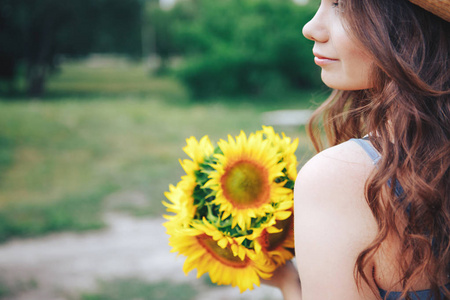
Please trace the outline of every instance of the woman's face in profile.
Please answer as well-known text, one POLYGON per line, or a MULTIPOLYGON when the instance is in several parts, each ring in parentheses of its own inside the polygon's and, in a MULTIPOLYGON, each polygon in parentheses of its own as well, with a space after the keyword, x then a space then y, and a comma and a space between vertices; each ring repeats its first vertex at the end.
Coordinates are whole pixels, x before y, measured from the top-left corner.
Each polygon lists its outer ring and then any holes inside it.
POLYGON ((314 17, 303 27, 303 33, 305 37, 315 42, 313 50, 315 63, 322 68, 321 74, 322 80, 325 84, 331 88, 342 90, 356 90, 367 89, 371 87, 369 76, 372 64, 372 60, 367 53, 365 53, 361 46, 352 39, 344 28, 338 0, 322 0, 319 8, 314 17))

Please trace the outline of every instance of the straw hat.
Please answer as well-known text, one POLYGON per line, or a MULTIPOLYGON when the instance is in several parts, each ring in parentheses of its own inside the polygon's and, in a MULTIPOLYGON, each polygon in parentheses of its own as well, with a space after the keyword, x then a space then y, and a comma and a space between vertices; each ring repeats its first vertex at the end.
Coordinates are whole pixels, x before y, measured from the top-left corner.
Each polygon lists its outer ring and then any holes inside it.
POLYGON ((408 0, 411 2, 436 15, 440 17, 448 22, 450 22, 450 0, 408 0))

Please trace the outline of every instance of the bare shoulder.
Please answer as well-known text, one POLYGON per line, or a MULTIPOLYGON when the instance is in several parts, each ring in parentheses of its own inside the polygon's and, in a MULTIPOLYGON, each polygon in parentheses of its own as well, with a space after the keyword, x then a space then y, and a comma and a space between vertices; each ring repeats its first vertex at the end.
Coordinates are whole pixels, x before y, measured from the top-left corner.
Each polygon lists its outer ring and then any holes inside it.
POLYGON ((349 141, 327 149, 316 155, 309 161, 304 166, 300 171, 297 178, 295 190, 296 202, 302 203, 307 202, 314 202, 318 205, 325 205, 335 209, 350 204, 361 206, 366 201, 361 201, 364 197, 364 187, 366 181, 374 167, 372 161, 362 148, 354 142, 349 141))
POLYGON ((374 238, 377 231, 377 225, 364 196, 364 187, 367 179, 374 167, 372 161, 361 147, 356 143, 349 141, 326 150, 316 155, 300 170, 294 191, 295 211, 295 230, 297 262, 301 279, 304 299, 369 299, 376 296, 371 293, 368 286, 363 286, 362 290, 358 290, 354 278, 354 269, 357 257, 374 238))
POLYGON ((366 181, 362 177, 367 178, 374 167, 372 161, 363 149, 357 144, 357 143, 350 141, 341 144, 327 149, 319 153, 306 163, 299 173, 299 183, 303 182, 302 180, 314 181, 318 178, 321 182, 332 179, 329 184, 335 185, 345 183, 345 181, 351 184, 357 183, 366 181), (338 182, 335 181, 336 177, 340 179, 338 182))

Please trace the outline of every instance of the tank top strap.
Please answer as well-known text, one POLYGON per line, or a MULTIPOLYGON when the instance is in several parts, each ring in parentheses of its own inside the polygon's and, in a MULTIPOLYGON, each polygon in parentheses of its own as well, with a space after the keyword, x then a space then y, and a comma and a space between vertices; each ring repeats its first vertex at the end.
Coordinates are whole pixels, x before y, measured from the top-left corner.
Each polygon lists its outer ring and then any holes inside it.
POLYGON ((355 142, 360 145, 363 149, 368 155, 372 160, 374 165, 378 165, 377 164, 381 158, 380 154, 378 152, 369 141, 368 138, 360 138, 358 139, 354 138, 350 139, 350 140, 355 142))
MULTIPOLYGON (((350 140, 355 142, 360 145, 372 160, 374 165, 377 167, 378 162, 381 158, 381 156, 377 150, 372 145, 367 137, 363 137, 365 138, 360 138, 358 139, 354 138, 350 139, 350 140)), ((396 179, 394 186, 396 196, 399 197, 400 202, 403 198, 402 194, 405 192, 404 191, 400 183, 396 179)), ((392 187, 392 181, 390 178, 387 183, 389 187, 392 187)))

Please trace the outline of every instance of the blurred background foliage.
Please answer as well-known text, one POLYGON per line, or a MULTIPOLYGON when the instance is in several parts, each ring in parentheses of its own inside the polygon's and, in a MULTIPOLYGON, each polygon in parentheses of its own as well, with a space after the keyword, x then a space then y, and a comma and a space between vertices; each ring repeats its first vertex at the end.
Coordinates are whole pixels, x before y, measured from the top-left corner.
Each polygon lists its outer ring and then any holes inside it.
POLYGON ((311 43, 301 37, 301 28, 312 16, 315 8, 313 4, 299 5, 290 0, 181 0, 171 9, 162 9, 158 0, 0 0, 0 79, 5 82, 9 92, 14 92, 14 81, 20 76, 24 81, 24 88, 29 96, 38 97, 44 95, 48 78, 57 71, 64 59, 84 57, 92 53, 123 55, 136 60, 143 59, 157 63, 156 74, 173 74, 185 84, 195 99, 219 95, 274 95, 289 89, 315 88, 320 86, 320 79, 311 59, 311 43), (179 62, 171 65, 170 60, 179 62))
POLYGON ((170 13, 180 15, 172 25, 177 48, 182 49, 185 56, 185 64, 174 71, 188 87, 196 98, 219 94, 232 96, 241 94, 252 95, 277 95, 288 89, 314 88, 320 86, 320 79, 311 59, 311 44, 301 36, 301 24, 305 24, 313 16, 314 6, 300 6, 289 0, 237 0, 219 1, 200 0, 183 2, 170 13))
POLYGON ((69 57, 81 57, 93 52, 110 53, 124 53, 131 56, 141 57, 141 21, 140 16, 142 9, 143 2, 138 0, 3 0, 0 3, 0 48, 1 78, 12 81, 18 76, 25 76, 27 94, 34 97, 43 95, 46 81, 59 65, 59 60, 62 56, 69 57))
MULTIPOLYGON (((187 137, 208 135, 215 141, 243 130, 247 132, 261 129, 263 112, 281 109, 312 109, 325 98, 325 90, 320 82, 319 69, 313 63, 311 50, 312 44, 301 36, 301 28, 312 17, 316 3, 299 5, 290 0, 180 0, 168 9, 155 0, 0 0, 0 241, 22 236, 34 236, 56 231, 97 229, 103 226, 102 213, 111 206, 135 215, 159 216, 165 211, 161 203, 170 183, 177 183, 182 172, 177 159, 185 157, 182 148, 187 137)), ((290 136, 300 138, 299 159, 310 157, 312 153, 303 125, 291 127, 275 127, 290 136)))

